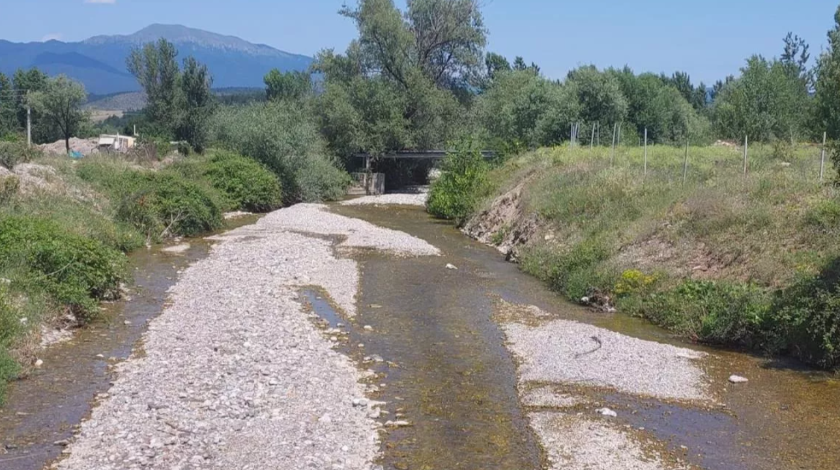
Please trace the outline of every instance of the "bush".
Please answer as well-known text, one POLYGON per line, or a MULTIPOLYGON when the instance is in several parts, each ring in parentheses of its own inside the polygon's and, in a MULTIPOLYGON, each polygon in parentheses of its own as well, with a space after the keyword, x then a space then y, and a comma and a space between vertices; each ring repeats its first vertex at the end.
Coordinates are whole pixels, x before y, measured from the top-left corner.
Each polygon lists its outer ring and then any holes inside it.
POLYGON ((819 275, 800 279, 777 296, 772 315, 768 319, 765 325, 768 349, 773 352, 787 352, 810 364, 826 368, 836 368, 840 363, 840 259, 835 259, 825 267, 819 275))
POLYGON ((119 284, 125 279, 125 256, 120 252, 106 246, 101 242, 67 232, 59 225, 47 219, 23 216, 5 216, 0 219, 0 267, 21 269, 30 277, 29 281, 41 285, 59 303, 68 307, 83 321, 91 318, 98 311, 96 300, 118 297, 119 284))
POLYGON ((764 290, 749 284, 740 284, 721 281, 707 281, 685 280, 675 287, 663 292, 646 294, 631 295, 619 300, 619 307, 629 313, 646 318, 661 326, 673 330, 682 335, 706 342, 722 344, 738 344, 748 346, 757 346, 764 342, 760 332, 770 306, 768 297, 764 290))
POLYGON ((525 251, 522 263, 523 269, 547 282, 550 288, 562 294, 571 301, 578 302, 584 297, 590 296, 596 293, 607 293, 615 282, 613 275, 601 269, 600 264, 607 259, 610 253, 606 246, 596 240, 590 239, 573 246, 569 249, 561 252, 542 249, 525 251))
POLYGON ((127 176, 126 188, 132 188, 120 199, 117 211, 117 218, 133 225, 146 235, 149 240, 156 240, 176 236, 193 236, 221 228, 223 221, 220 201, 217 196, 200 184, 187 180, 175 172, 145 173, 136 172, 127 176))
POLYGON ((4 176, 0 173, 0 205, 9 202, 19 189, 19 178, 13 175, 4 176))
POLYGON ((21 327, 20 316, 14 307, 10 292, 5 282, 0 281, 0 405, 2 404, 5 386, 6 382, 15 378, 18 372, 19 367, 15 360, 9 355, 8 350, 21 327))
POLYGON ((137 170, 118 160, 105 158, 99 159, 86 159, 77 165, 76 174, 107 193, 116 209, 116 219, 129 224, 141 232, 149 242, 172 236, 192 236, 218 229, 222 226, 223 196, 199 176, 205 171, 199 165, 179 164, 165 170, 156 172, 137 170))
POLYGON ((290 204, 297 202, 313 202, 336 199, 344 195, 350 180, 346 172, 340 169, 334 159, 327 157, 326 146, 311 116, 303 109, 280 102, 273 102, 234 107, 226 107, 217 112, 213 119, 212 127, 215 144, 224 148, 255 159, 273 171, 281 180, 284 202, 290 204))
POLYGON ((442 176, 432 184, 427 203, 427 211, 436 217, 464 222, 472 213, 478 201, 485 196, 488 191, 487 175, 488 167, 481 153, 470 144, 463 144, 458 150, 446 156, 442 163, 442 176))
POLYGON ((14 141, 10 142, 6 141, 0 141, 0 165, 10 169, 20 163, 25 163, 30 161, 40 152, 36 149, 30 149, 26 147, 25 143, 14 141))
POLYGON ((279 179, 262 165, 254 160, 228 152, 213 152, 204 173, 209 179, 212 185, 226 196, 236 208, 256 212, 267 212, 282 206, 282 194, 279 179))

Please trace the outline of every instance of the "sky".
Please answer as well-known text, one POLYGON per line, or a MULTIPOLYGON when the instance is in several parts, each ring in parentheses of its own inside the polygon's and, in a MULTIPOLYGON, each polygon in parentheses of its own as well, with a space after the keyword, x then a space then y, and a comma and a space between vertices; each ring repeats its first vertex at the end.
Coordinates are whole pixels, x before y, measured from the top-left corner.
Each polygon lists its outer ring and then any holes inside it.
MULTIPOLYGON (((695 82, 713 82, 739 70, 749 56, 756 53, 771 57, 779 55, 783 46, 782 39, 790 30, 806 39, 815 58, 826 43, 826 32, 831 28, 838 0, 708 0, 701 2, 678 0, 481 0, 486 25, 490 31, 488 49, 512 58, 519 55, 541 67, 543 74, 551 78, 563 78, 569 70, 581 65, 594 64, 600 67, 628 65, 637 72, 687 71, 695 82)), ((0 39, 18 42, 49 40, 76 41, 100 34, 130 34, 152 23, 177 24, 240 37, 251 42, 266 44, 289 52, 312 55, 325 47, 343 51, 356 33, 353 23, 337 14, 344 0, 0 0, 0 39)), ((396 0, 402 8, 406 0, 396 0)))

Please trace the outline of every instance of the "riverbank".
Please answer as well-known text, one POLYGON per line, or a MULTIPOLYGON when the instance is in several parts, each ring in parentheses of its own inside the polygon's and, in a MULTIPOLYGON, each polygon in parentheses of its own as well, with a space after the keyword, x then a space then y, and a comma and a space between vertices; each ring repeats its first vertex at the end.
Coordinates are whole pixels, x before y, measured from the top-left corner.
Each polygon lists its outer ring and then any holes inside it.
POLYGON ((569 300, 604 311, 615 309, 628 314, 643 317, 684 337, 698 341, 793 355, 811 364, 829 369, 836 364, 840 339, 833 331, 840 318, 831 306, 838 293, 836 235, 840 229, 840 200, 835 186, 819 183, 819 154, 809 147, 782 154, 769 147, 751 148, 748 176, 743 175, 743 153, 733 147, 690 148, 687 168, 681 150, 660 146, 649 149, 646 171, 641 148, 620 148, 614 158, 608 149, 543 149, 516 157, 487 174, 490 196, 476 205, 463 230, 473 238, 492 245, 569 300))
POLYGON ((6 382, 26 375, 44 366, 43 350, 52 343, 69 337, 68 330, 97 321, 100 316, 100 302, 120 299, 130 281, 125 254, 169 239, 211 232, 223 227, 223 212, 242 209, 260 211, 273 209, 281 203, 279 179, 256 162, 234 154, 212 151, 204 156, 168 159, 164 162, 133 160, 126 156, 98 156, 76 161, 63 157, 39 155, 31 162, 17 163, 12 170, 0 167, 0 334, 0 400, 6 382))

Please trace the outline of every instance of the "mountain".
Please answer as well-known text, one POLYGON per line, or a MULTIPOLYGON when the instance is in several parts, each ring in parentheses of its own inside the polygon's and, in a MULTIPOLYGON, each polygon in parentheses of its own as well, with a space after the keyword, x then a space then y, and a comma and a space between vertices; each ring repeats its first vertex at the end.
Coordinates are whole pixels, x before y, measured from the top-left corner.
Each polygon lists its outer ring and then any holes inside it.
POLYGON ((261 44, 254 44, 233 36, 227 36, 178 25, 165 25, 155 24, 130 35, 96 36, 80 42, 62 42, 53 40, 45 42, 17 43, 0 40, 0 72, 10 75, 20 68, 36 67, 51 75, 64 74, 82 82, 89 93, 102 95, 139 90, 139 86, 134 78, 126 69, 125 61, 132 48, 163 38, 175 44, 179 52, 179 60, 191 55, 200 62, 206 64, 214 77, 214 88, 263 87, 263 76, 274 67, 282 71, 306 70, 313 61, 311 57, 289 53, 261 44))

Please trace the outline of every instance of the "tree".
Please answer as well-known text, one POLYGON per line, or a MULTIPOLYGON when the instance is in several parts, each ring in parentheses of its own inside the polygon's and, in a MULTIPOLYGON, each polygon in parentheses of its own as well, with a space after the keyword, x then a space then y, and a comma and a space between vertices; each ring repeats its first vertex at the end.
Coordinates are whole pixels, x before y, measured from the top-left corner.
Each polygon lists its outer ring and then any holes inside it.
POLYGON ((327 50, 319 54, 313 70, 324 75, 323 92, 317 98, 316 112, 330 147, 344 156, 363 151, 378 155, 405 148, 424 149, 440 147, 462 131, 465 113, 463 107, 474 99, 475 91, 485 86, 483 50, 486 42, 486 33, 477 0, 411 0, 405 13, 397 9, 392 0, 361 0, 355 8, 344 7, 341 14, 352 19, 358 28, 359 37, 351 43, 344 56, 327 50))
POLYGON ((0 137, 8 133, 16 131, 18 128, 15 112, 16 93, 9 78, 4 74, 0 72, 0 137))
POLYGON ((627 101, 615 76, 601 72, 594 66, 584 66, 569 72, 567 82, 574 90, 580 105, 580 118, 587 126, 597 122, 604 126, 609 126, 615 123, 625 121, 627 114, 627 101))
POLYGON ((789 74, 800 79, 807 90, 811 91, 813 78, 811 71, 808 68, 808 63, 810 59, 809 46, 804 39, 789 32, 784 39, 785 48, 780 58, 780 62, 784 65, 789 74))
POLYGON ((760 56, 753 56, 747 62, 740 77, 723 87, 716 98, 713 113, 715 127, 718 134, 726 138, 743 139, 745 135, 754 141, 771 141, 777 139, 793 141, 802 136, 807 130, 808 110, 810 106, 808 94, 798 77, 791 76, 786 65, 779 60, 768 60, 760 56))
POLYGON ((88 121, 88 115, 82 108, 87 96, 83 85, 70 79, 63 75, 48 80, 44 91, 30 94, 30 100, 34 108, 38 109, 43 119, 59 130, 66 144, 66 151, 70 151, 70 138, 77 134, 82 124, 88 121))
POLYGON ((203 152, 208 139, 207 127, 213 112, 215 102, 211 90, 213 80, 206 66, 197 62, 192 56, 184 59, 184 70, 179 79, 180 91, 177 96, 179 104, 178 109, 179 113, 175 130, 176 140, 188 142, 193 149, 198 152, 203 152))
POLYGON ((508 60, 503 55, 491 52, 485 56, 485 62, 487 77, 492 81, 498 73, 512 70, 508 60))
POLYGON ((283 73, 276 69, 273 69, 263 78, 266 85, 266 95, 269 100, 298 100, 308 95, 312 92, 312 86, 311 75, 307 72, 294 71, 283 73))
POLYGON ((819 126, 826 130, 830 138, 835 140, 840 139, 840 93, 840 6, 835 14, 835 27, 828 34, 828 49, 819 57, 816 69, 816 84, 815 88, 816 116, 819 126))
POLYGON ((147 104, 145 111, 148 119, 159 127, 152 132, 172 132, 172 125, 176 120, 176 110, 178 95, 178 79, 180 71, 176 59, 178 53, 174 45, 165 39, 161 39, 156 43, 149 43, 141 47, 134 48, 127 59, 127 68, 135 77, 146 94, 147 104))

